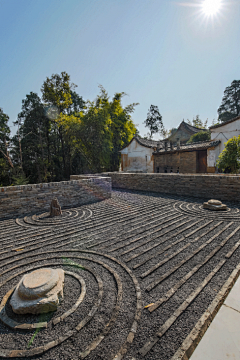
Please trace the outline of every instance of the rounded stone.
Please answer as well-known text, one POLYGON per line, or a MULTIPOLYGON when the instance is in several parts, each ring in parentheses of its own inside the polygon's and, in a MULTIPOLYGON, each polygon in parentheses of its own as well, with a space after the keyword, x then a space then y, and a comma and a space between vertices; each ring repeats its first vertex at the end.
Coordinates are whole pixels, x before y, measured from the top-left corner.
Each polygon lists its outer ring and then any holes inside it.
POLYGON ((48 268, 44 268, 42 269, 36 270, 24 276, 19 286, 18 293, 21 298, 26 299, 35 299, 39 298, 43 296, 56 286, 59 280, 59 276, 58 271, 48 268))
POLYGON ((208 201, 208 204, 213 205, 222 205, 222 202, 218 200, 217 200, 212 199, 208 201))

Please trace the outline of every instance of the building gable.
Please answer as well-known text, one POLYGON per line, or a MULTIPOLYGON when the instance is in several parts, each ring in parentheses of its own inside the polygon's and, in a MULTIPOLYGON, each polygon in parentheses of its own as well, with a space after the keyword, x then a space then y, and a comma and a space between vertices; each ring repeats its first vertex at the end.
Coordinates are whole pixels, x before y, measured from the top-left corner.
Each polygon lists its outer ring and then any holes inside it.
POLYGON ((189 140, 191 136, 201 131, 206 131, 206 129, 200 129, 188 124, 183 121, 182 122, 179 126, 176 132, 167 139, 165 139, 173 143, 177 143, 177 142, 179 139, 181 143, 185 143, 189 140))

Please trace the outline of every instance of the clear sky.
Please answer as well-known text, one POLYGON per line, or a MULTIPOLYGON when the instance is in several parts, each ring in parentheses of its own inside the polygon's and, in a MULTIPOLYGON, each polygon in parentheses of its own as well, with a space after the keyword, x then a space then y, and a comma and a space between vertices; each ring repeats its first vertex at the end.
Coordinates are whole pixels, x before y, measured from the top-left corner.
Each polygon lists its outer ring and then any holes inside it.
POLYGON ((124 98, 124 105, 134 102, 140 102, 132 117, 142 136, 148 132, 143 123, 151 104, 158 106, 166 128, 177 127, 183 119, 191 119, 199 113, 201 120, 209 119, 209 127, 214 118, 217 119, 217 110, 221 102, 224 90, 234 80, 240 80, 240 0, 222 0, 222 6, 215 15, 207 16, 202 10, 203 0, 36 0, 0 0, 0 106, 10 117, 11 127, 21 109, 21 102, 31 90, 40 94, 40 88, 47 76, 65 71, 71 76, 71 81, 79 87, 75 90, 86 100, 94 100, 99 92, 98 85, 102 84, 111 97, 116 92, 125 92, 129 95, 124 98))

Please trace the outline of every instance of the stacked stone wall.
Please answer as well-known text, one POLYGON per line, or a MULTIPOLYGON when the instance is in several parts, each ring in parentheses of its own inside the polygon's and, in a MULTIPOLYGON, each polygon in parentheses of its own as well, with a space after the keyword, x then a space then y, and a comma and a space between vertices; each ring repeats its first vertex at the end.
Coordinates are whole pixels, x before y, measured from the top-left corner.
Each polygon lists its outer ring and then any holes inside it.
POLYGON ((57 198, 62 209, 66 208, 75 207, 103 200, 111 197, 111 178, 107 177, 86 177, 78 179, 67 181, 36 184, 5 187, 0 187, 0 219, 22 216, 49 211, 52 198, 57 198))
POLYGON ((214 198, 223 201, 240 201, 240 176, 222 175, 190 174, 156 174, 126 173, 116 172, 114 173, 103 173, 106 175, 110 176, 112 180, 112 184, 113 188, 117 188, 133 190, 147 191, 178 195, 198 197, 209 199, 214 198))

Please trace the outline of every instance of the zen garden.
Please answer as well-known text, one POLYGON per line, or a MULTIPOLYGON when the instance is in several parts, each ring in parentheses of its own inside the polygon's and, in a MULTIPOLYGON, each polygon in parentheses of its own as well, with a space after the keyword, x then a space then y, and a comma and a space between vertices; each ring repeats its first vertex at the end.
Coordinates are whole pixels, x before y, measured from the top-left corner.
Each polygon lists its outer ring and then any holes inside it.
POLYGON ((239 4, 218 0, 205 0, 182 2, 129 1, 115 2, 110 0, 82 2, 75 0, 8 1, 2 0, 0 7, 1 48, 4 55, 1 60, 0 109, 0 359, 80 360, 240 360, 239 338, 240 328, 240 87, 239 72, 239 4))

